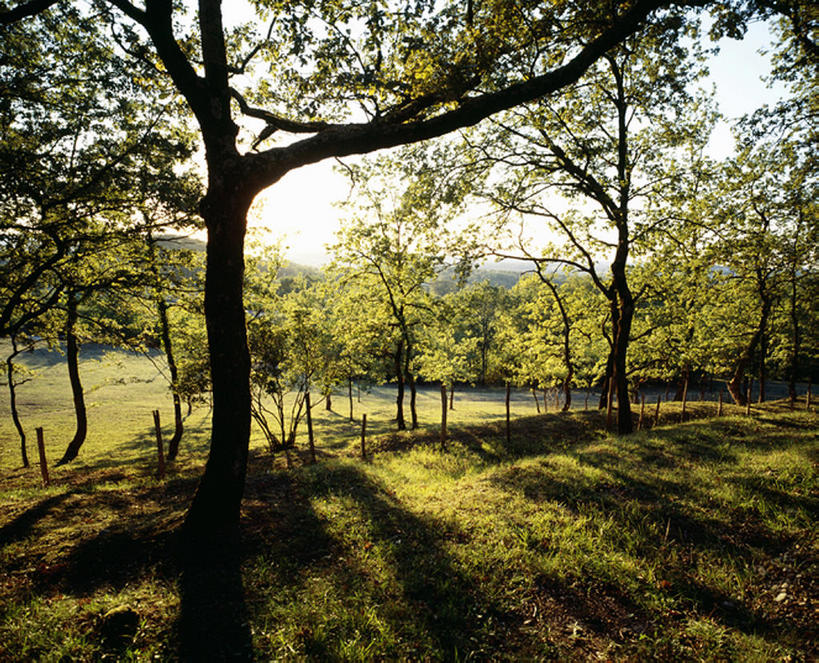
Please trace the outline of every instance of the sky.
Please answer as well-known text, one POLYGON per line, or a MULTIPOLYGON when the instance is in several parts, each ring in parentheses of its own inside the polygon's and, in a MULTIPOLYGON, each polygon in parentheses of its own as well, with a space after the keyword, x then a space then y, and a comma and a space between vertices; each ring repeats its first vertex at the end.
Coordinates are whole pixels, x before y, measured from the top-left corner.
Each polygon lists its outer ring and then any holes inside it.
MULTIPOLYGON (((320 265, 328 262, 325 245, 333 242, 343 211, 336 206, 348 196, 350 189, 348 177, 334 170, 335 161, 328 160, 292 171, 281 180, 258 196, 251 211, 249 226, 263 236, 265 242, 281 241, 287 259, 293 262, 311 265, 320 265)), ((720 51, 710 62, 710 77, 705 86, 715 85, 717 103, 728 121, 718 126, 709 145, 712 158, 723 158, 730 155, 733 149, 733 142, 730 131, 730 121, 763 105, 775 101, 781 93, 781 88, 768 89, 762 79, 769 71, 769 59, 758 51, 769 46, 770 36, 766 25, 759 23, 751 25, 743 41, 724 39, 719 42, 720 51)))

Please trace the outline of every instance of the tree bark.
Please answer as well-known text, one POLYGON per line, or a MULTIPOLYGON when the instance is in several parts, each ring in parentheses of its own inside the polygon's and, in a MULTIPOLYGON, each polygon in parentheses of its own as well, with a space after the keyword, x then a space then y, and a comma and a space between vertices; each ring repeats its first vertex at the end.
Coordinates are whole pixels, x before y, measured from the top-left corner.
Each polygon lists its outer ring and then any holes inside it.
POLYGON ((306 413, 308 432, 308 441, 310 456, 310 460, 311 464, 316 464, 316 456, 312 421, 310 395, 309 390, 305 395, 306 413))
POLYGON ((208 192, 201 205, 201 211, 208 229, 207 266, 205 289, 205 311, 210 354, 213 405, 211 443, 207 464, 184 524, 185 534, 191 544, 233 541, 238 533, 239 512, 245 482, 249 440, 251 396, 249 382, 250 364, 243 303, 243 285, 244 269, 243 250, 247 211, 252 201, 254 191, 242 190, 239 179, 229 179, 223 171, 222 177, 214 177, 209 159, 211 178, 208 192))
POLYGON ((416 402, 417 398, 417 394, 415 378, 413 374, 409 372, 410 399, 411 429, 414 430, 418 428, 418 420, 416 402))
POLYGON ((726 385, 729 392, 735 404, 739 406, 743 406, 747 405, 747 395, 743 392, 742 384, 746 368, 750 362, 756 349, 759 344, 766 329, 772 303, 767 297, 763 301, 759 322, 748 343, 740 354, 735 363, 733 373, 731 378, 726 385))
POLYGON ((511 386, 509 381, 506 381, 505 390, 505 401, 506 423, 506 441, 508 447, 511 442, 511 421, 510 406, 511 386))
POLYGON ((789 356, 788 377, 788 388, 789 396, 792 402, 796 400, 797 394, 796 387, 798 367, 798 363, 801 341, 797 302, 797 282, 795 269, 792 269, 790 276, 791 281, 789 295, 791 327, 791 351, 789 356))
MULTIPOLYGON (((614 359, 615 351, 613 341, 610 346, 606 362, 605 374, 601 384, 601 391, 597 409, 602 410, 607 408, 608 402, 609 385, 612 378, 614 367, 614 359)), ((617 307, 610 304, 610 308, 613 314, 612 321, 612 327, 616 337, 617 321, 618 312, 617 307)))
POLYGON ((454 381, 450 384, 449 391, 449 408, 450 410, 454 410, 454 381))
POLYGON ((75 433, 63 456, 58 462, 58 466, 66 464, 76 458, 87 435, 87 414, 83 389, 80 379, 78 362, 79 344, 74 331, 78 316, 77 305, 77 294, 70 290, 67 294, 67 315, 65 331, 66 341, 66 358, 72 394, 76 423, 75 433))
POLYGON ((351 422, 354 421, 354 406, 352 384, 352 380, 351 376, 348 380, 348 388, 349 410, 349 419, 351 422))
POLYGON ((20 420, 16 402, 16 386, 14 380, 14 358, 19 354, 19 350, 17 346, 16 338, 13 334, 11 337, 12 349, 12 353, 6 358, 7 370, 7 375, 9 391, 10 408, 13 422, 20 438, 20 445, 22 466, 26 468, 29 467, 29 460, 27 454, 27 444, 26 435, 20 420))
POLYGON ((564 404, 561 411, 565 412, 571 408, 571 384, 574 373, 574 367, 571 354, 570 340, 571 328, 571 323, 563 301, 556 287, 549 278, 544 278, 540 270, 539 273, 542 281, 549 287, 556 302, 560 313, 562 322, 563 352, 563 362, 566 369, 566 375, 563 381, 562 387, 564 395, 564 404))
POLYGON ((768 334, 764 331, 760 340, 760 347, 758 373, 759 390, 758 397, 758 403, 764 403, 766 396, 766 358, 768 350, 768 334))
POLYGON ((404 397, 404 377, 402 367, 403 342, 399 342, 398 349, 395 355, 395 368, 397 381, 396 414, 396 419, 398 430, 405 430, 406 426, 403 409, 404 397))
POLYGON ((447 410, 448 406, 447 389, 446 384, 442 381, 440 386, 441 406, 441 424, 440 439, 442 450, 445 446, 445 443, 447 439, 447 410))
POLYGON ((162 341, 171 379, 171 388, 174 413, 174 433, 168 444, 168 451, 167 458, 168 462, 174 461, 177 456, 180 442, 183 434, 183 424, 181 404, 181 400, 178 389, 178 371, 173 352, 170 333, 170 328, 167 311, 169 306, 160 292, 157 300, 157 304, 160 321, 162 341))

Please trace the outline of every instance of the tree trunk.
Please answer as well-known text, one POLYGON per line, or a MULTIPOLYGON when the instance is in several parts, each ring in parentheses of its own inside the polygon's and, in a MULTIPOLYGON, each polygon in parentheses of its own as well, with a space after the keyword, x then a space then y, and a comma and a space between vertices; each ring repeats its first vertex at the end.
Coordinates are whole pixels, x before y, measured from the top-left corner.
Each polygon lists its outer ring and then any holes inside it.
MULTIPOLYGON (((614 360, 614 355, 615 353, 613 343, 609 350, 606 363, 605 374, 602 382, 601 383, 601 391, 598 406, 598 410, 606 409, 608 404, 609 385, 613 374, 614 360)), ((616 332, 616 323, 613 319, 612 326, 616 332)), ((616 311, 616 307, 612 307, 615 311, 616 311)))
POLYGON ((410 400, 411 424, 411 429, 414 430, 418 428, 418 421, 416 403, 417 395, 415 378, 413 374, 409 372, 410 400))
POLYGON ((760 351, 758 371, 758 380, 759 384, 758 403, 764 403, 766 395, 766 358, 768 350, 768 333, 763 332, 760 342, 760 351))
POLYGON ((440 439, 442 450, 445 446, 445 443, 447 439, 447 411, 448 407, 447 388, 444 382, 442 381, 440 386, 441 404, 441 409, 442 413, 441 418, 441 424, 440 439))
POLYGON ((449 408, 450 410, 454 410, 454 381, 450 384, 449 393, 449 408))
MULTIPOLYGON (((194 551, 197 544, 221 544, 234 541, 238 533, 239 514, 245 481, 250 429, 251 396, 249 383, 250 363, 246 332, 243 293, 244 262, 243 251, 247 211, 253 199, 253 192, 240 190, 240 179, 228 179, 227 174, 234 165, 224 164, 221 177, 211 172, 209 191, 200 207, 208 229, 205 311, 210 352, 213 408, 210 451, 204 473, 186 518, 184 526, 186 541, 194 551)), ((237 168, 232 177, 242 177, 237 168)))
POLYGON ((761 340, 765 330, 770 310, 770 303, 764 300, 759 323, 750 340, 735 362, 732 376, 726 385, 729 392, 735 404, 739 406, 745 406, 747 397, 742 388, 742 384, 746 368, 750 362, 757 347, 761 340))
POLYGON ((163 346, 170 373, 172 397, 174 412, 174 433, 168 444, 167 461, 172 462, 177 457, 179 445, 183 434, 183 425, 180 395, 178 391, 178 371, 173 352, 167 310, 167 304, 163 296, 159 293, 157 302, 160 321, 163 346))
POLYGON ((308 441, 311 464, 316 464, 316 458, 314 438, 311 409, 310 393, 306 391, 305 397, 306 411, 306 415, 308 431, 308 441))
POLYGON ((511 387, 509 381, 507 381, 505 387, 505 401, 506 423, 506 441, 508 447, 511 442, 511 426, 510 403, 511 387))
POLYGON ((574 370, 572 365, 563 382, 564 403, 562 409, 563 412, 568 412, 571 408, 571 403, 572 399, 571 392, 571 384, 573 376, 574 370))
POLYGON ((397 393, 396 404, 397 410, 396 419, 398 430, 405 430, 406 426, 403 409, 404 397, 404 377, 402 369, 402 361, 403 343, 399 343, 398 349, 395 356, 395 367, 397 382, 397 393))
POLYGON ((543 278, 541 274, 541 280, 549 287, 556 302, 560 313, 562 322, 563 352, 563 362, 567 373, 562 385, 564 396, 564 403, 562 411, 567 412, 571 406, 571 383, 574 372, 574 367, 571 355, 570 339, 571 329, 571 322, 569 318, 563 301, 555 285, 548 279, 543 278))
POLYGON ((788 388, 789 396, 792 402, 796 400, 797 394, 796 387, 798 367, 798 361, 801 342, 797 303, 797 283, 795 270, 793 268, 790 275, 791 285, 789 296, 791 327, 791 351, 789 356, 788 377, 788 388))
POLYGON ((65 330, 66 342, 66 358, 72 392, 76 423, 75 433, 63 456, 58 462, 58 466, 66 464, 76 458, 87 435, 87 415, 83 389, 80 379, 78 363, 79 344, 74 333, 75 326, 78 318, 76 293, 69 291, 67 298, 67 318, 65 330))
POLYGON ((674 397, 674 401, 682 401, 684 391, 687 387, 690 375, 690 364, 686 363, 682 368, 680 377, 674 397))
POLYGON ((325 411, 332 411, 332 393, 330 388, 328 388, 325 394, 325 411))
POLYGON ((616 352, 614 362, 614 377, 617 399, 617 429, 619 434, 628 434, 633 431, 633 427, 628 389, 628 383, 626 371, 627 354, 630 332, 634 309, 629 293, 629 300, 621 303, 621 317, 615 344, 616 352))
POLYGON ((480 349, 481 365, 480 370, 479 383, 482 387, 486 386, 487 359, 488 347, 485 336, 483 340, 480 344, 480 349))
POLYGON ((536 410, 537 414, 540 414, 541 409, 539 399, 538 399, 536 390, 534 386, 532 386, 531 390, 536 406, 536 410))
POLYGON ((15 336, 11 335, 12 353, 8 356, 6 361, 7 367, 7 375, 9 391, 10 408, 13 422, 20 438, 20 443, 22 466, 26 468, 29 467, 29 460, 27 455, 26 436, 19 417, 16 402, 16 386, 14 380, 14 359, 19 353, 15 336))
POLYGON ((351 422, 354 421, 354 404, 353 397, 352 380, 351 376, 348 380, 348 388, 349 410, 349 419, 351 422))

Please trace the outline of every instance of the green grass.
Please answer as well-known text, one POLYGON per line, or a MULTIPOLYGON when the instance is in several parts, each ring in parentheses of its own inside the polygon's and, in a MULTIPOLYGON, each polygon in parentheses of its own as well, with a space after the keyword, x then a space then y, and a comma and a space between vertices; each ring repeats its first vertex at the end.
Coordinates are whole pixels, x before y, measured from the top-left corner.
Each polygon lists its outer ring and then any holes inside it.
MULTIPOLYGON (((54 485, 42 489, 37 469, 20 470, 12 427, 2 411, 3 462, 0 481, 0 660, 143 660, 252 651, 257 660, 602 660, 809 661, 817 657, 817 415, 776 403, 756 408, 751 418, 730 407, 728 416, 712 419, 714 404, 688 404, 695 418, 678 424, 679 405, 664 405, 662 425, 621 439, 606 433, 597 411, 534 416, 532 400, 515 401, 511 445, 505 442, 502 392, 456 395, 451 439, 443 452, 437 441, 438 394, 430 390, 419 397, 422 430, 399 434, 391 430, 392 400, 385 390, 363 395, 355 413, 368 412, 370 459, 356 459, 360 423, 346 421, 346 399, 336 394, 333 412, 316 411, 320 464, 285 470, 254 435, 243 514, 242 550, 216 568, 183 566, 174 554, 176 529, 192 496, 206 454, 207 407, 193 411, 179 461, 164 482, 155 480, 150 411, 168 404, 161 382, 141 382, 156 372, 144 359, 120 355, 118 367, 108 358, 82 369, 95 416, 79 462, 52 471, 54 485), (120 643, 107 636, 105 613, 126 605, 138 615, 138 626, 120 643)), ((72 431, 70 413, 65 417, 64 367, 56 361, 26 388, 24 421, 46 427, 50 458, 56 458, 72 431)))

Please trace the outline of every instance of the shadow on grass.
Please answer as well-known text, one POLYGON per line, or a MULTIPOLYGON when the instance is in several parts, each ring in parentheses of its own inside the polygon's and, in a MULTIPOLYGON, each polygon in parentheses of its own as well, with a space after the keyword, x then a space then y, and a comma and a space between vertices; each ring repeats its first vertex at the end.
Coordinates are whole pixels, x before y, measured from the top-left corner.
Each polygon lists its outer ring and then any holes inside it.
POLYGON ((183 555, 179 579, 180 611, 177 627, 180 659, 188 661, 228 660, 241 661, 250 661, 254 659, 250 624, 241 572, 241 550, 239 546, 229 547, 215 554, 183 555))
MULTIPOLYGON (((754 428, 760 423, 749 420, 747 424, 729 420, 688 423, 682 426, 652 431, 650 435, 624 439, 618 451, 616 439, 608 447, 567 449, 566 453, 603 474, 567 476, 567 468, 551 463, 548 456, 534 465, 500 468, 490 479, 505 491, 520 494, 533 503, 560 505, 571 513, 589 519, 589 528, 612 524, 605 545, 632 551, 662 571, 664 589, 678 601, 691 606, 696 613, 718 620, 726 626, 785 645, 791 633, 806 629, 798 610, 793 615, 773 612, 758 602, 758 595, 733 596, 709 577, 707 569, 696 571, 696 560, 709 560, 729 573, 738 568, 752 568, 761 561, 808 554, 795 552, 806 527, 815 520, 818 502, 812 495, 793 494, 777 486, 777 476, 758 477, 754 468, 745 468, 740 450, 787 450, 811 454, 816 442, 807 434, 813 429, 807 421, 788 428, 806 431, 803 439, 772 430, 761 433, 754 428), (726 493, 737 497, 715 498, 711 488, 701 485, 687 474, 698 461, 709 465, 726 493), (796 523, 790 530, 764 523, 761 513, 782 512, 796 523), (750 509, 719 503, 721 499, 741 501, 744 494, 753 494, 756 506, 750 509), (721 444, 721 439, 732 439, 731 447, 721 444), (718 443, 707 443, 707 434, 718 443)), ((588 587, 593 581, 578 567, 576 579, 588 587)), ((627 596, 626 590, 614 587, 614 596, 627 596)), ((611 587, 603 594, 611 597, 611 587)))
POLYGON ((50 496, 27 509, 12 520, 0 528, 0 549, 11 543, 27 537, 35 525, 68 497, 70 493, 63 493, 50 496))
MULTIPOLYGON (((487 623, 499 625, 522 620, 490 599, 458 566, 446 550, 446 542, 468 539, 444 523, 409 512, 387 489, 351 463, 337 462, 318 465, 296 482, 292 475, 282 474, 254 483, 246 503, 247 521, 255 524, 252 547, 273 563, 263 565, 270 577, 255 590, 263 594, 302 589, 308 575, 329 578, 343 609, 355 612, 357 600, 368 606, 385 606, 378 614, 398 638, 407 644, 401 650, 377 652, 382 657, 402 656, 450 660, 469 655, 503 651, 505 643, 487 623), (313 508, 314 502, 334 497, 352 505, 355 527, 362 528, 361 541, 353 531, 333 535, 328 521, 313 508), (398 597, 373 576, 371 556, 376 556, 400 589, 398 597)), ((322 659, 339 655, 331 649, 342 643, 327 636, 330 631, 353 639, 359 631, 366 639, 369 623, 345 624, 350 614, 324 614, 321 618, 337 624, 308 624, 297 633, 301 655, 322 659)))

